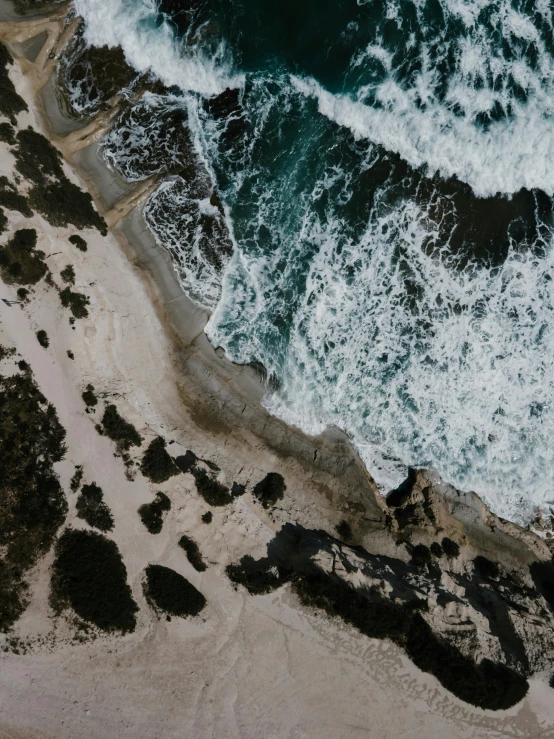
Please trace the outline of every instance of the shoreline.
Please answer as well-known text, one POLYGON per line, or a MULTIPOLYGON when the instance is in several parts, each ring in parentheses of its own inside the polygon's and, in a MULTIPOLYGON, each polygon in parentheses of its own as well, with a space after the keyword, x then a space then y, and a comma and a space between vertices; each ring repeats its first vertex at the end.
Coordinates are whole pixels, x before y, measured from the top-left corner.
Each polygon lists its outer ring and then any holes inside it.
MULTIPOLYGON (((44 396, 56 407, 67 433, 68 453, 57 469, 70 506, 64 527, 88 530, 76 513, 75 496, 68 489, 75 465, 83 465, 86 482, 98 481, 116 523, 109 537, 120 549, 139 611, 136 631, 126 634, 96 633, 84 639, 69 615, 54 617, 48 605, 49 571, 55 552, 49 552, 32 573, 30 605, 15 626, 16 637, 30 640, 29 652, 3 654, 0 694, 10 709, 0 720, 0 736, 173 737, 257 739, 262 736, 315 736, 328 739, 411 735, 416 739, 548 736, 554 728, 548 679, 554 660, 551 644, 554 619, 534 590, 531 566, 550 567, 551 551, 540 537, 492 514, 476 494, 457 491, 432 471, 416 471, 401 499, 387 504, 344 435, 333 429, 312 438, 267 413, 260 403, 265 388, 256 368, 231 364, 203 333, 206 317, 181 291, 168 251, 157 245, 137 208, 155 184, 151 180, 127 187, 96 156, 98 139, 112 111, 61 138, 51 131, 45 114, 56 96, 36 97, 44 77, 34 64, 19 57, 11 70, 18 90, 29 106, 17 128, 31 123, 63 152, 66 175, 89 191, 110 225, 106 238, 91 230, 81 231, 89 246, 85 255, 69 244, 68 236, 80 229, 52 227, 36 212, 30 219, 10 210, 7 239, 15 228, 35 227, 55 280, 69 262, 75 266, 76 287, 90 297, 90 317, 71 324, 55 290, 40 282, 27 305, 2 309, 1 343, 13 343, 31 367, 44 396), (505 710, 483 710, 460 698, 386 636, 373 638, 344 621, 302 605, 290 582, 257 597, 229 580, 227 565, 273 553, 308 567, 313 560, 366 592, 378 591, 393 606, 406 590, 426 600, 428 621, 438 633, 458 644, 466 638, 470 658, 512 661, 512 648, 532 665, 527 696, 505 710), (174 458, 189 449, 228 487, 234 481, 248 489, 226 506, 208 507, 189 471, 154 485, 137 468, 131 480, 110 439, 96 432, 102 406, 113 401, 146 442, 132 455, 137 466, 148 442, 161 435, 174 458), (152 611, 143 592, 143 572, 153 562, 182 574, 206 596, 207 606, 200 618, 167 619, 152 611), (172 508, 156 536, 146 531, 136 511, 161 491, 170 498, 172 508), (284 475, 286 494, 272 509, 260 505, 251 488, 271 471, 284 475), (454 561, 441 552, 432 562, 435 575, 415 566, 413 551, 435 545, 449 536, 460 552, 454 561), (513 590, 474 574, 478 556, 515 578, 513 590), (208 566, 204 573, 193 568, 178 545, 183 534, 194 537, 208 566), (96 411, 84 406, 82 392, 91 382, 101 401, 96 411), (302 544, 296 550, 285 537, 289 529, 304 530, 302 544), (51 345, 46 351, 35 339, 37 329, 46 329, 51 345), (351 524, 352 536, 339 534, 336 528, 343 520, 351 524), (519 605, 526 587, 534 595, 519 605), (207 508, 214 521, 208 526, 203 518, 207 508)), ((0 142, 0 156, 7 173, 13 166, 13 154, 0 142)), ((14 287, 0 283, 7 298, 16 297, 14 287)))

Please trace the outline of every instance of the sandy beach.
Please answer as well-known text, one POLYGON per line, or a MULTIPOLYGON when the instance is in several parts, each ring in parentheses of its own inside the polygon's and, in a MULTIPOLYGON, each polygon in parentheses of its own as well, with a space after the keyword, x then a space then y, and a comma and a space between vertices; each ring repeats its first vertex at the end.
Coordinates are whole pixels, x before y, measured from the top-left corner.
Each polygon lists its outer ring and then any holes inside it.
MULTIPOLYGON (((0 36, 17 59, 9 74, 30 110, 17 116, 19 130, 29 125, 52 140, 63 154, 66 178, 89 192, 110 226, 107 237, 92 229, 80 232, 89 247, 82 253, 67 240, 77 229, 52 226, 36 212, 30 219, 10 209, 4 241, 19 228, 34 228, 54 281, 69 263, 75 268, 75 287, 90 299, 89 316, 72 323, 55 290, 41 281, 24 305, 0 305, 0 344, 13 347, 31 367, 39 389, 54 406, 67 433, 67 455, 55 468, 66 492, 77 464, 82 466, 85 479, 99 484, 116 523, 111 535, 124 559, 132 592, 139 609, 136 631, 123 636, 95 635, 80 641, 71 620, 53 616, 47 599, 52 551, 32 570, 29 605, 12 632, 26 649, 0 655, 0 737, 8 739, 90 737, 189 737, 350 739, 355 737, 429 739, 554 737, 554 716, 548 670, 533 676, 525 699, 508 711, 490 712, 470 706, 447 691, 436 678, 419 670, 395 643, 368 638, 340 620, 303 608, 287 585, 270 594, 253 597, 230 583, 224 568, 247 554, 261 558, 276 532, 287 522, 335 535, 335 526, 345 519, 352 527, 355 544, 396 557, 398 548, 384 528, 388 508, 345 435, 333 429, 311 438, 267 413, 260 403, 266 388, 256 368, 235 366, 210 344, 203 331, 208 315, 188 300, 178 282, 168 251, 157 245, 141 216, 141 206, 152 188, 125 184, 99 159, 97 139, 78 149, 65 136, 75 128, 59 113, 51 86, 41 87, 39 43, 15 42, 16 26, 3 21, 0 36), (160 435, 174 458, 188 451, 216 465, 220 483, 247 485, 247 492, 227 506, 214 508, 210 526, 200 521, 208 506, 198 493, 192 474, 180 474, 156 485, 137 472, 129 476, 110 439, 96 431, 101 409, 87 411, 81 395, 89 383, 103 402, 114 402, 147 443, 160 435), (160 619, 149 607, 142 590, 142 572, 149 563, 164 564, 184 576, 205 595, 207 606, 195 619, 160 619), (170 498, 172 506, 160 535, 147 534, 136 511, 160 490, 170 498), (286 483, 286 497, 272 509, 263 509, 250 489, 269 472, 281 473, 286 483), (197 573, 176 544, 182 534, 193 535, 209 567, 197 573), (36 339, 37 330, 45 330, 51 342, 45 350, 36 339)), ((444 503, 453 516, 459 508, 460 531, 477 531, 490 549, 484 525, 497 532, 496 551, 528 561, 551 558, 545 542, 476 508, 469 498, 444 503)), ((12 177, 14 160, 7 143, 0 141, 0 173, 12 177)), ((69 513, 64 527, 84 528, 75 511, 75 495, 68 492, 69 513)), ((0 284, 0 298, 18 301, 15 285, 0 284)))

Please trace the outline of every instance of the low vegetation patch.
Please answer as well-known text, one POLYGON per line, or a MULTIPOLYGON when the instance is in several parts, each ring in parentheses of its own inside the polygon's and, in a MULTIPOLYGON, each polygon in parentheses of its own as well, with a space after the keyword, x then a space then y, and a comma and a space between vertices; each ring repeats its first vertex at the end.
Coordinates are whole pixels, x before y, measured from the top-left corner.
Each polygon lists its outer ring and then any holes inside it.
POLYGON ((87 242, 81 236, 77 235, 73 235, 69 237, 69 242, 76 246, 80 251, 85 252, 87 251, 87 242))
POLYGON ((48 348, 50 342, 47 334, 46 331, 41 329, 42 330, 37 331, 36 333, 37 339, 40 345, 44 348, 48 348))
POLYGON ((67 501, 53 467, 66 454, 65 431, 60 424, 55 410, 38 389, 27 364, 21 360, 21 373, 0 377, 0 501, 0 630, 5 631, 10 628, 24 610, 27 598, 27 586, 25 574, 50 547, 56 532, 64 520, 67 512, 67 501))
POLYGON ((3 281, 8 284, 33 285, 39 282, 49 271, 44 261, 45 253, 36 249, 37 239, 37 232, 33 229, 21 229, 16 231, 6 245, 0 247, 0 271, 3 281))
POLYGON ((213 515, 211 511, 208 511, 203 514, 202 513, 201 519, 204 524, 211 524, 213 520, 213 515))
POLYGON ((73 265, 68 265, 60 272, 60 276, 64 282, 71 285, 75 285, 75 271, 73 265))
POLYGON ((0 140, 11 145, 15 144, 15 130, 11 124, 6 122, 2 122, 4 123, 0 123, 0 140))
POLYGON ((181 472, 185 473, 189 473, 192 469, 198 460, 197 456, 191 451, 187 450, 184 455, 179 456, 174 459, 175 463, 181 472))
POLYGON ((203 468, 197 467, 193 467, 192 472, 195 479, 196 488, 198 492, 208 504, 215 507, 227 505, 233 501, 233 497, 228 488, 215 479, 212 475, 208 473, 203 468))
POLYGON ((16 138, 16 145, 12 151, 16 159, 16 170, 32 184, 28 194, 28 201, 32 208, 40 213, 54 226, 65 226, 71 224, 79 228, 96 228, 105 235, 107 231, 105 222, 93 207, 92 197, 67 179, 63 171, 61 154, 46 138, 30 128, 18 131, 16 138))
POLYGON ((142 438, 138 433, 135 427, 121 416, 114 404, 107 404, 101 423, 103 432, 112 440, 117 443, 118 448, 126 451, 132 446, 141 446, 142 442, 142 438))
POLYGON ((56 556, 52 569, 52 592, 51 603, 56 612, 60 612, 67 607, 71 607, 79 617, 105 631, 129 632, 135 629, 137 607, 127 583, 127 572, 116 544, 101 534, 81 530, 67 529, 57 543, 55 552, 56 556))
POLYGON ((59 293, 61 302, 63 306, 69 309, 74 317, 79 319, 89 317, 87 306, 91 303, 88 297, 81 293, 75 292, 70 289, 70 287, 67 287, 59 293))
POLYGON ((460 551, 460 546, 448 537, 444 537, 441 543, 442 549, 445 555, 449 558, 458 558, 460 551))
POLYGON ((272 566, 268 560, 262 560, 256 561, 249 555, 245 555, 238 564, 232 564, 226 567, 226 574, 233 583, 241 585, 247 589, 251 595, 262 595, 272 592, 283 584, 287 578, 282 578, 280 573, 272 566))
POLYGON ((112 531, 114 526, 114 520, 110 510, 103 500, 103 490, 94 482, 92 483, 83 485, 81 492, 76 504, 77 516, 87 522, 91 527, 96 528, 103 532, 112 531))
POLYGON ((153 564, 146 567, 145 574, 144 591, 147 599, 154 609, 164 612, 172 616, 184 617, 198 615, 206 605, 206 600, 202 593, 195 588, 187 579, 173 570, 163 566, 153 564))
POLYGON ((190 563, 198 572, 202 572, 206 570, 206 565, 203 560, 198 546, 194 540, 186 535, 182 535, 178 543, 180 547, 184 550, 190 563))
POLYGON ((161 532, 165 515, 171 509, 171 502, 167 495, 161 492, 158 492, 155 499, 151 503, 140 506, 138 512, 142 522, 150 534, 157 534, 161 532))
POLYGON ((6 176, 0 176, 0 206, 12 210, 17 211, 26 217, 30 218, 33 214, 26 197, 20 194, 14 184, 10 182, 6 176))
POLYGON ((255 485, 253 490, 253 494, 262 505, 266 509, 274 506, 277 502, 283 498, 286 487, 283 476, 278 473, 270 472, 265 478, 255 485))
POLYGON ((94 387, 90 384, 88 384, 85 391, 82 393, 82 397, 87 407, 92 407, 97 406, 98 400, 94 392, 94 387))
POLYGON ((352 530, 350 524, 346 520, 342 520, 336 527, 336 531, 338 535, 342 540, 347 542, 352 539, 352 530))
POLYGON ((17 93, 8 73, 8 67, 13 64, 13 59, 6 46, 0 43, 0 114, 8 118, 13 126, 17 125, 16 117, 20 112, 27 111, 28 107, 24 100, 17 93))
POLYGON ((155 483, 162 483, 180 472, 173 459, 166 450, 166 445, 165 440, 161 437, 156 437, 148 446, 143 456, 140 468, 143 475, 151 481, 155 483))
POLYGON ((80 487, 83 476, 83 468, 80 464, 75 467, 75 472, 71 479, 70 484, 70 490, 75 493, 80 487))

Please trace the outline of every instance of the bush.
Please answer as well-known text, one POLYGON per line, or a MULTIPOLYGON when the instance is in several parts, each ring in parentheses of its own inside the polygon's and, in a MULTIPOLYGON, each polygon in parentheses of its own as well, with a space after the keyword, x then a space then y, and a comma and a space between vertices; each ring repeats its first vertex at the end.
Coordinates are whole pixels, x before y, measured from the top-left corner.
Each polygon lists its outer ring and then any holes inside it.
POLYGON ((195 480, 196 488, 198 492, 208 504, 215 507, 227 505, 233 501, 233 497, 228 489, 203 469, 195 467, 191 470, 195 480))
POLYGON ((36 332, 37 339, 40 345, 44 348, 48 348, 49 344, 49 340, 46 331, 42 330, 40 330, 36 332))
POLYGON ((195 454, 191 450, 187 450, 184 455, 179 456, 174 459, 175 463, 181 472, 186 473, 190 472, 192 468, 196 463, 198 459, 195 454))
POLYGON ((116 544, 101 534, 87 531, 67 529, 57 543, 55 551, 56 556, 52 570, 52 604, 57 612, 70 605, 80 618, 93 624, 105 631, 114 631, 129 632, 135 629, 137 607, 127 583, 127 572, 116 544))
POLYGON ((253 494, 265 509, 269 508, 275 505, 277 501, 282 499, 285 491, 286 487, 283 477, 279 473, 270 472, 263 480, 256 484, 253 490, 253 494))
POLYGON ((70 482, 70 491, 75 492, 79 489, 83 476, 83 468, 80 464, 75 467, 75 472, 70 482))
POLYGON ((36 250, 37 234, 34 229, 21 229, 16 231, 10 241, 4 246, 0 247, 0 271, 3 279, 7 284, 32 285, 37 283, 49 272, 44 260, 44 252, 36 250))
POLYGON ((150 534, 157 534, 161 532, 165 513, 169 511, 171 507, 171 502, 167 495, 161 492, 158 492, 155 499, 151 503, 140 506, 138 512, 142 522, 150 534))
POLYGON ((201 519, 204 524, 208 524, 212 523, 213 517, 212 511, 208 511, 203 514, 202 513, 201 519))
POLYGON ((183 534, 178 542, 180 547, 184 550, 190 563, 198 572, 202 572, 206 570, 206 565, 203 561, 199 548, 195 541, 191 538, 183 534))
POLYGON ((13 126, 17 125, 16 115, 23 111, 27 111, 28 107, 24 100, 17 93, 8 73, 7 67, 13 63, 13 58, 5 46, 0 43, 0 114, 8 118, 13 126))
POLYGON ((166 444, 163 438, 157 437, 150 443, 143 456, 140 468, 143 475, 153 482, 158 483, 164 482, 173 476, 179 474, 179 470, 171 457, 165 448, 166 444))
POLYGON ((94 482, 89 485, 83 485, 81 493, 76 504, 77 516, 87 522, 90 526, 98 529, 103 532, 112 531, 114 526, 114 520, 110 510, 103 500, 103 490, 94 482))
POLYGON ((74 317, 79 319, 88 317, 88 312, 87 307, 90 303, 89 298, 80 293, 71 291, 70 287, 67 287, 59 293, 62 304, 64 307, 69 308, 74 317))
POLYGON ((351 540, 352 536, 352 530, 350 524, 346 520, 342 520, 336 527, 336 531, 338 535, 342 540, 347 541, 351 540))
POLYGON ((71 350, 67 350, 67 352, 66 352, 69 359, 74 360, 74 354, 71 350))
POLYGON ((17 289, 17 296, 19 300, 24 301, 28 298, 29 292, 30 291, 25 288, 21 287, 17 289))
POLYGON ((92 197, 67 179, 63 172, 61 154, 46 138, 30 128, 17 132, 17 145, 13 151, 15 158, 17 171, 32 184, 28 197, 31 207, 38 211, 54 226, 66 226, 70 223, 79 228, 95 227, 102 233, 108 233, 105 222, 93 207, 92 197))
POLYGON ((149 565, 144 572, 146 576, 144 586, 145 597, 155 609, 160 610, 170 615, 184 617, 197 615, 205 607, 206 599, 191 583, 178 573, 166 567, 159 565, 149 565))
POLYGON ((256 562, 250 555, 245 555, 238 564, 226 566, 226 574, 233 583, 243 585, 251 595, 262 595, 272 592, 285 582, 279 576, 273 572, 269 562, 263 560, 256 562))
POLYGON ((103 431, 111 440, 115 441, 120 449, 127 450, 132 446, 141 446, 142 442, 142 438, 138 433, 135 427, 120 416, 115 405, 109 403, 106 407, 101 423, 103 431))
POLYGON ((459 545, 447 537, 444 537, 441 543, 444 554, 449 558, 458 558, 460 551, 459 545))
POLYGON ((81 236, 77 235, 73 235, 69 237, 69 242, 71 243, 83 252, 87 252, 87 243, 81 236))
POLYGON ((495 580, 499 578, 500 572, 498 565, 487 558, 482 556, 477 556, 474 560, 473 564, 476 571, 482 578, 495 580))
POLYGON ((12 146, 15 142, 15 131, 13 127, 8 122, 0 123, 0 141, 5 142, 12 146))
POLYGON ((435 557, 440 559, 443 555, 443 550, 441 546, 438 542, 433 542, 430 547, 430 551, 435 557))
POLYGON ((419 544, 414 546, 411 552, 411 558, 412 564, 418 567, 422 567, 431 563, 432 559, 431 552, 429 548, 423 544, 419 544))
POLYGON ((82 397, 87 407, 92 407, 97 406, 98 400, 94 392, 94 387, 90 384, 88 384, 85 391, 82 393, 82 397))
POLYGON ((61 271, 60 276, 64 282, 71 285, 75 285, 75 271, 73 265, 68 265, 61 271))
POLYGON ((24 578, 25 573, 50 547, 56 532, 65 519, 67 508, 65 496, 53 467, 66 454, 65 431, 60 424, 54 407, 48 403, 34 382, 29 366, 22 359, 19 366, 23 373, 8 377, 0 376, 0 506, 0 629, 4 631, 11 627, 25 608, 27 587, 24 578))
POLYGON ((29 218, 33 215, 31 208, 29 206, 27 198, 19 193, 14 185, 4 176, 0 176, 0 205, 10 210, 14 210, 29 218))

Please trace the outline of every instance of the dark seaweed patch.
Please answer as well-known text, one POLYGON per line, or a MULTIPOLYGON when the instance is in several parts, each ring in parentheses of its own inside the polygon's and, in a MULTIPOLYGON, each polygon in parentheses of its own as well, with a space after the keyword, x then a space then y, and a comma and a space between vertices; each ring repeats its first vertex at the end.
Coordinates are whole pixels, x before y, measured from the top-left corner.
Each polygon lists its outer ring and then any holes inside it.
POLYGON ((145 571, 144 593, 146 597, 153 607, 170 615, 184 617, 197 615, 205 607, 206 599, 191 583, 178 573, 166 567, 159 565, 149 565, 145 571))
POLYGON ((190 563, 198 572, 202 572, 206 570, 206 565, 203 560, 197 544, 193 539, 183 534, 178 542, 180 547, 184 550, 190 563))
POLYGON ((166 444, 164 438, 156 437, 148 446, 143 456, 140 468, 143 475, 151 481, 155 483, 161 483, 176 475, 180 472, 179 468, 175 465, 174 461, 165 448, 166 444))
POLYGON ((102 535, 95 532, 67 529, 56 544, 56 557, 52 570, 52 605, 58 613, 68 605, 84 620, 94 624, 102 630, 128 632, 135 629, 137 607, 127 583, 127 572, 116 544, 102 535))

